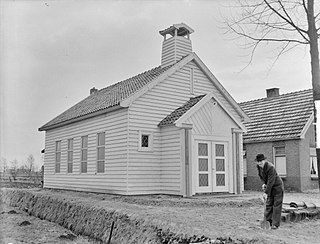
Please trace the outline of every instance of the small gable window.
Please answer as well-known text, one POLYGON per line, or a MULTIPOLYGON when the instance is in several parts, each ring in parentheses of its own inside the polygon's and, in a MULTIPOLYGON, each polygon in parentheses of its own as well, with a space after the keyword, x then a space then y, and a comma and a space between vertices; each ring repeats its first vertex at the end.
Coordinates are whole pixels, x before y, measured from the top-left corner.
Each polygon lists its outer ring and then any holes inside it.
POLYGON ((139 134, 139 151, 151 151, 152 149, 153 140, 153 136, 152 132, 140 131, 139 134))
POLYGON ((146 148, 150 147, 149 146, 149 135, 145 135, 143 134, 141 138, 141 147, 146 148))

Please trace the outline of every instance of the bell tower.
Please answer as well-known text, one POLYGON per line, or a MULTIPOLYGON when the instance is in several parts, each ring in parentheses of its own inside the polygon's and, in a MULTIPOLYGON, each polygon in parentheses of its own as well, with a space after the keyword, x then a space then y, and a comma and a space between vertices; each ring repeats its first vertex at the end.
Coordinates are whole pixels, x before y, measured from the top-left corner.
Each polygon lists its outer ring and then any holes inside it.
POLYGON ((184 57, 192 53, 192 44, 190 38, 190 34, 194 32, 194 30, 182 22, 181 24, 174 24, 168 28, 158 32, 165 38, 163 42, 162 47, 161 66, 164 67, 176 63, 184 57))

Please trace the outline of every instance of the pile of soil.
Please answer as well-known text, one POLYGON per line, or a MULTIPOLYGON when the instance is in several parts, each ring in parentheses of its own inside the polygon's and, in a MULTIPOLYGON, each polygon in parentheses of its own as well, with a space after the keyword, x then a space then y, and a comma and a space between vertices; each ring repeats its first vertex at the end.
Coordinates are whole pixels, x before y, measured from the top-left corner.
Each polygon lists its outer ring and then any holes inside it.
POLYGON ((31 215, 57 223, 73 231, 76 235, 81 234, 104 242, 108 239, 112 222, 115 222, 112 239, 116 243, 253 243, 317 243, 320 238, 320 234, 318 230, 320 225, 319 220, 308 220, 297 223, 283 223, 277 231, 267 230, 261 230, 259 224, 263 214, 262 202, 257 195, 219 196, 198 196, 191 198, 184 198, 160 195, 156 196, 122 196, 58 190, 38 189, 4 189, 1 197, 9 204, 31 215))

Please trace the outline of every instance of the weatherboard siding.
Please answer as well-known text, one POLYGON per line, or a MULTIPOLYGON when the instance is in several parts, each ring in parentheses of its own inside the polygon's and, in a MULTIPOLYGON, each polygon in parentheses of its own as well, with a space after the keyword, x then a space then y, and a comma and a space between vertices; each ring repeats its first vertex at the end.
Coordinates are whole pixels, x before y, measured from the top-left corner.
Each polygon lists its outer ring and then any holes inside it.
MULTIPOLYGON (((157 124, 173 111, 184 104, 192 97, 209 93, 213 90, 226 107, 231 107, 226 104, 227 102, 224 98, 214 86, 210 80, 205 76, 195 63, 191 62, 158 84, 133 102, 129 109, 129 138, 128 142, 129 150, 128 177, 128 194, 167 193, 177 192, 181 189, 177 185, 181 172, 181 165, 177 167, 177 160, 165 173, 169 178, 166 179, 162 177, 161 168, 162 170, 161 152, 163 148, 162 143, 163 137, 157 124), (153 150, 149 152, 143 152, 139 151, 139 131, 153 132, 153 150), (190 67, 194 68, 195 74, 194 93, 190 93, 190 67)), ((173 156, 178 153, 181 154, 181 148, 176 148, 172 155, 173 156)), ((181 139, 177 134, 175 144, 181 139)), ((231 129, 229 132, 231 138, 231 129)))
POLYGON ((161 149, 162 151, 160 164, 161 172, 161 191, 166 194, 183 195, 182 188, 182 172, 183 162, 182 151, 182 147, 181 143, 184 143, 182 133, 184 133, 184 130, 173 126, 170 126, 161 128, 161 149))
MULTIPOLYGON (((235 148, 233 147, 234 143, 232 135, 232 128, 236 129, 240 129, 239 127, 221 107, 212 99, 206 103, 197 111, 189 118, 184 122, 187 124, 192 124, 192 136, 194 140, 191 142, 195 145, 195 140, 199 140, 200 138, 204 140, 208 140, 216 142, 224 142, 228 144, 227 159, 228 159, 226 167, 227 171, 228 186, 228 190, 231 194, 235 192, 234 183, 234 167, 235 160, 233 155, 235 148)), ((195 161, 196 156, 195 152, 193 152, 193 158, 195 161)))
POLYGON ((240 129, 239 127, 221 107, 221 106, 217 104, 214 100, 211 100, 205 104, 191 117, 187 119, 185 123, 189 124, 193 124, 193 128, 192 133, 194 135, 212 135, 221 137, 225 137, 231 139, 232 137, 232 133, 231 128, 240 129))
POLYGON ((166 40, 164 40, 162 47, 162 53, 161 64, 164 66, 174 63, 178 61, 185 56, 186 56, 192 52, 192 45, 190 40, 183 37, 177 36, 170 38, 166 40))
POLYGON ((193 62, 192 62, 190 67, 194 68, 194 91, 195 95, 209 94, 208 93, 212 91, 214 95, 226 108, 234 117, 237 121, 241 122, 241 118, 239 114, 231 104, 231 103, 227 101, 224 94, 214 85, 213 84, 197 65, 193 62))
MULTIPOLYGON (((191 96, 189 89, 190 72, 189 68, 181 71, 178 71, 168 78, 157 85, 133 102, 129 109, 129 143, 128 184, 128 190, 129 194, 156 193, 161 193, 162 184, 161 183, 161 137, 160 128, 157 126, 160 121, 174 110, 185 103, 191 96), (149 152, 145 152, 139 151, 139 131, 153 132, 153 149, 149 152), (151 175, 153 177, 144 177, 147 175, 151 175), (136 174, 130 174, 133 170, 136 174)), ((177 169, 170 169, 173 172, 177 169)))
POLYGON ((117 193, 118 194, 126 194, 127 172, 127 142, 128 130, 127 109, 121 109, 96 117, 55 129, 50 130, 46 132, 45 159, 45 174, 44 187, 87 191, 117 193), (106 136, 105 147, 105 156, 106 160, 105 167, 105 173, 96 173, 96 159, 97 133, 104 132, 106 136), (81 157, 81 137, 88 135, 88 150, 87 173, 80 173, 81 157), (67 173, 67 141, 72 138, 74 139, 73 169, 73 173, 67 173), (61 140, 61 160, 60 173, 55 173, 55 142, 61 140))

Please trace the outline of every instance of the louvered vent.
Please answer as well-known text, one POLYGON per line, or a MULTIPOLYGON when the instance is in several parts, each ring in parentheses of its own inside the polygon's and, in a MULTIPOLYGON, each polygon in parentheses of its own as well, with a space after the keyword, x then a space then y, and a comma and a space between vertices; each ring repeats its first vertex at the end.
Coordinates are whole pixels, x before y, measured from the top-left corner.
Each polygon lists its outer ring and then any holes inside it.
POLYGON ((158 32, 164 37, 164 40, 162 46, 161 66, 164 67, 171 65, 177 62, 186 56, 192 53, 192 44, 190 38, 190 34, 195 31, 185 24, 181 23, 182 24, 175 24, 166 29, 158 32))

